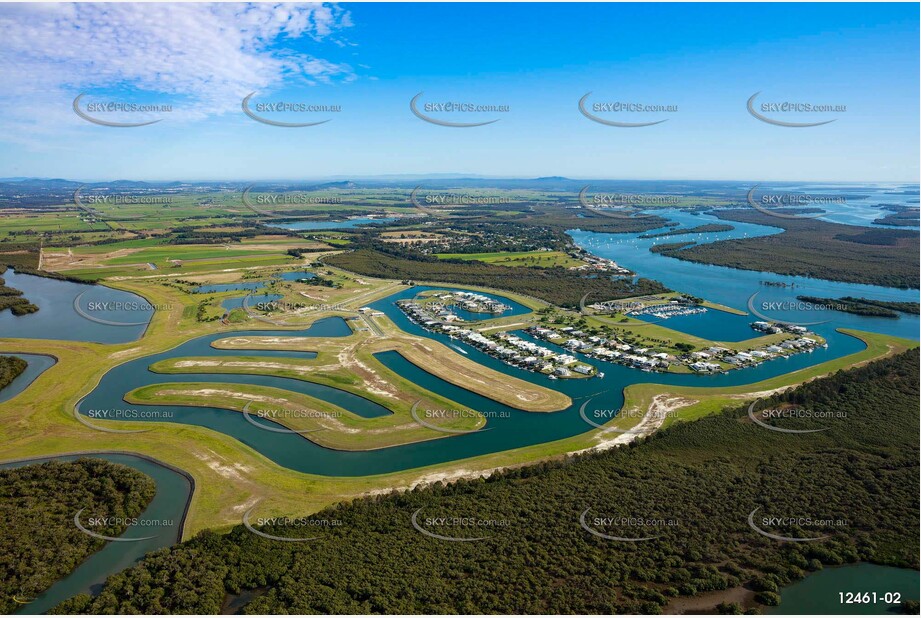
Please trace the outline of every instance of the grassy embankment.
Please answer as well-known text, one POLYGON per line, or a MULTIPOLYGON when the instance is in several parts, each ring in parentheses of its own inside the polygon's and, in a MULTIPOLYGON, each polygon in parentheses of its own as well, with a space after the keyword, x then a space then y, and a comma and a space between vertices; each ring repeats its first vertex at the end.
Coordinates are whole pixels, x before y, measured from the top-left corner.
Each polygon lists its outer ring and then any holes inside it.
POLYGON ((520 252, 499 252, 466 254, 462 253, 451 253, 435 254, 440 259, 451 259, 470 260, 505 266, 550 267, 560 266, 568 268, 582 266, 584 263, 571 257, 562 251, 522 251, 520 252))

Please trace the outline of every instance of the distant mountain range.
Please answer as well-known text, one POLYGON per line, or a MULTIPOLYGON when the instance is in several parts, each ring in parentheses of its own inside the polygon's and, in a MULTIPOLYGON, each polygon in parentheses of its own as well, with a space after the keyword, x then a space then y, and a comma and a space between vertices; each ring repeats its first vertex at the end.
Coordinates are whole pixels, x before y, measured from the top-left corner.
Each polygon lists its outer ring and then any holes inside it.
MULTIPOLYGON (((381 189, 399 189, 410 190, 419 187, 429 190, 498 189, 576 193, 586 188, 590 193, 655 194, 669 194, 690 197, 718 197, 743 200, 746 194, 759 181, 649 180, 574 179, 561 176, 549 176, 533 178, 496 178, 477 175, 435 174, 426 176, 408 174, 350 178, 340 177, 311 180, 232 181, 140 181, 124 179, 101 182, 87 182, 58 178, 11 177, 0 179, 0 206, 44 206, 71 202, 74 191, 80 188, 87 192, 104 190, 115 194, 168 192, 173 193, 238 192, 250 187, 257 191, 303 191, 381 189)), ((763 184, 774 188, 789 187, 791 191, 799 191, 806 187, 802 182, 779 183, 772 182, 763 184)), ((916 194, 919 186, 900 182, 897 187, 916 194)), ((859 192, 861 188, 849 184, 846 190, 859 192)), ((828 187, 832 183, 821 183, 828 187)))

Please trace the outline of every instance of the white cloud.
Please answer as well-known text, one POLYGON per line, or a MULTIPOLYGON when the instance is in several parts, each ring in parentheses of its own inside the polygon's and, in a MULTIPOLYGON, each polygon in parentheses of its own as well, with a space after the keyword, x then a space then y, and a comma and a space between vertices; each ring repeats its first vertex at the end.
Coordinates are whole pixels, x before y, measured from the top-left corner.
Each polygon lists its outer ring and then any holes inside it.
POLYGON ((290 44, 297 39, 336 41, 342 29, 351 26, 350 13, 334 5, 290 3, 241 3, 185 4, 127 3, 81 4, 0 4, 0 73, 5 77, 0 99, 5 111, 0 116, 0 138, 22 143, 29 132, 34 138, 72 125, 75 118, 69 106, 75 95, 86 89, 128 86, 182 102, 170 116, 171 120, 195 119, 239 110, 240 99, 251 91, 267 89, 288 82, 311 84, 354 79, 351 67, 291 49, 290 44))

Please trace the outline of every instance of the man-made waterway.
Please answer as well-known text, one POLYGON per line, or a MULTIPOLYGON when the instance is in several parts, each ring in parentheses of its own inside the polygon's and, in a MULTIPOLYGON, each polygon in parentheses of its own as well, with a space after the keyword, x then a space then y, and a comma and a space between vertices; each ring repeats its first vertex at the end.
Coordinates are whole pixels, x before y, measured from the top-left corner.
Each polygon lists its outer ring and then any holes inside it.
MULTIPOLYGON (((716 375, 674 374, 650 374, 615 364, 592 360, 605 378, 550 381, 544 376, 509 366, 470 346, 412 324, 394 303, 433 288, 420 286, 393 294, 371 304, 405 331, 464 349, 468 358, 499 371, 567 394, 575 401, 566 411, 541 415, 512 409, 431 375, 392 351, 376 355, 391 370, 424 388, 442 394, 462 406, 487 412, 505 412, 487 421, 491 431, 450 436, 426 442, 363 452, 335 451, 318 446, 304 436, 266 431, 251 424, 239 413, 211 407, 173 406, 130 406, 153 413, 149 419, 199 425, 225 433, 250 446, 281 465, 298 471, 333 476, 354 476, 385 473, 441 463, 571 437, 594 429, 579 416, 579 407, 589 398, 593 399, 588 412, 601 409, 616 411, 623 403, 622 389, 630 384, 646 382, 703 387, 738 386, 770 378, 859 351, 863 342, 835 331, 840 326, 918 338, 918 316, 904 316, 898 320, 862 317, 837 312, 765 311, 778 319, 828 322, 808 327, 828 339, 828 348, 764 363, 759 366, 716 375)), ((637 234, 614 235, 573 232, 575 239, 595 253, 615 260, 678 290, 744 310, 751 294, 773 301, 795 300, 797 293, 833 297, 849 295, 900 300, 917 300, 917 292, 788 277, 689 263, 647 252, 654 239, 639 239, 637 234), (796 287, 769 287, 761 285, 762 280, 796 283, 796 287)), ((339 318, 322 319, 306 330, 260 330, 217 333, 190 340, 171 350, 113 367, 79 405, 80 412, 105 418, 106 411, 125 409, 124 394, 134 388, 156 383, 206 382, 271 386, 317 397, 369 419, 390 412, 367 399, 338 389, 295 379, 253 375, 201 374, 153 374, 147 366, 162 359, 196 356, 247 356, 311 358, 313 353, 278 351, 230 351, 213 349, 210 342, 226 336, 275 335, 310 337, 346 337, 352 330, 339 318)), ((736 316, 717 310, 664 322, 715 340, 742 340, 756 335, 748 326, 755 316, 736 316)), ((87 321, 72 308, 73 284, 43 279, 40 283, 63 287, 63 302, 43 303, 42 310, 55 318, 55 326, 42 336, 68 339, 79 333, 87 321)), ((739 224, 730 232, 705 235, 711 238, 776 233, 776 228, 739 224)), ((709 222, 712 217, 675 212, 669 215, 685 227, 709 222)), ((514 309, 508 314, 522 313, 525 309, 507 298, 494 296, 514 309)), ((105 337, 122 332, 120 327, 99 325, 105 337)))
MULTIPOLYGON (((505 412, 487 422, 492 431, 460 435, 414 444, 362 452, 335 451, 318 446, 302 436, 265 431, 253 426, 239 413, 210 407, 166 406, 130 406, 142 410, 169 412, 170 421, 204 426, 233 436, 281 465, 298 471, 333 476, 355 476, 384 473, 430 465, 575 436, 592 429, 577 412, 587 398, 594 398, 589 413, 596 409, 617 410, 623 403, 622 389, 628 384, 640 382, 701 386, 734 386, 766 379, 860 350, 864 346, 859 340, 833 332, 829 348, 764 363, 757 367, 716 375, 668 374, 648 374, 616 364, 592 361, 606 374, 604 378, 553 382, 542 376, 508 366, 478 350, 440 334, 429 333, 409 321, 395 304, 397 300, 411 298, 428 287, 409 288, 371 304, 372 308, 383 312, 405 331, 445 343, 463 346, 470 359, 507 374, 567 393, 575 403, 564 411, 548 414, 531 413, 513 409, 438 378, 406 360, 396 352, 385 352, 375 355, 386 366, 408 380, 451 399, 462 406, 486 412, 505 412)), ((99 416, 101 411, 124 408, 122 397, 128 390, 152 383, 208 382, 272 386, 316 396, 362 416, 370 417, 388 413, 383 407, 344 391, 295 379, 252 375, 192 374, 152 374, 146 367, 161 359, 192 356, 256 355, 270 357, 311 357, 310 353, 278 351, 232 351, 212 349, 209 343, 230 333, 198 337, 170 351, 128 362, 110 370, 95 389, 79 404, 79 411, 99 416)), ((274 336, 331 337, 348 335, 351 331, 341 318, 326 318, 301 331, 236 331, 232 336, 274 336)))
POLYGON ((141 524, 129 527, 119 538, 128 539, 147 537, 151 538, 134 541, 107 542, 104 547, 84 560, 77 568, 19 610, 18 614, 42 614, 61 602, 81 593, 95 594, 100 590, 106 578, 135 564, 147 553, 177 543, 181 538, 187 506, 192 492, 192 484, 185 475, 149 459, 129 454, 111 453, 74 455, 1 463, 0 468, 7 469, 54 460, 63 461, 72 461, 81 457, 92 457, 129 466, 151 477, 156 484, 157 491, 152 501, 138 518, 141 524))
POLYGON ((26 354, 16 353, 5 353, 0 350, 0 355, 13 356, 23 359, 27 362, 27 366, 23 373, 18 376, 4 388, 0 389, 0 403, 10 400, 24 390, 45 371, 54 365, 56 361, 53 357, 45 355, 26 354))

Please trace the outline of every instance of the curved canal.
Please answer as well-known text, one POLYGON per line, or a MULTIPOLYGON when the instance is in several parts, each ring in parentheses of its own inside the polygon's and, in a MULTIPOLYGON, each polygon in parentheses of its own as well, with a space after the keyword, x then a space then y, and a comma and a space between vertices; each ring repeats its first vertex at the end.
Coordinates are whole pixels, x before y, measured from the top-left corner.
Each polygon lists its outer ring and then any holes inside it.
MULTIPOLYGON (((828 340, 828 348, 766 362, 758 366, 715 375, 646 373, 619 365, 592 359, 605 378, 549 381, 547 377, 506 365, 468 345, 425 330, 409 321, 394 303, 432 288, 423 286, 401 291, 371 304, 407 332, 464 349, 470 359, 496 370, 570 395, 574 405, 557 413, 529 413, 511 408, 435 377, 394 352, 378 353, 377 358, 395 373, 464 407, 490 413, 487 432, 447 436, 424 442, 362 452, 338 451, 321 447, 301 435, 266 431, 248 422, 240 413, 220 408, 168 405, 129 405, 141 413, 131 420, 158 420, 203 426, 226 434, 257 450, 280 465, 301 472, 331 476, 359 476, 401 471, 572 437, 595 429, 579 415, 580 405, 592 399, 585 412, 619 409, 623 403, 623 389, 631 384, 652 382, 668 385, 711 387, 742 386, 788 373, 862 350, 863 342, 834 330, 842 326, 918 339, 918 316, 903 316, 899 319, 870 318, 837 312, 770 309, 770 318, 800 322, 824 322, 810 327, 828 340)), ((800 294, 829 297, 850 295, 895 300, 918 300, 918 292, 791 277, 684 262, 647 251, 658 239, 641 239, 639 234, 596 234, 573 231, 576 241, 598 255, 607 257, 678 290, 737 308, 744 308, 753 294, 770 303, 792 302, 800 294), (764 286, 762 281, 791 284, 795 287, 764 286)), ((388 414, 385 408, 365 398, 338 389, 291 378, 242 374, 155 374, 148 369, 153 362, 177 357, 241 355, 266 357, 313 358, 310 352, 217 350, 210 346, 213 341, 228 336, 348 337, 352 329, 340 318, 326 318, 301 331, 283 330, 228 331, 195 338, 165 352, 130 361, 111 369, 77 407, 81 413, 98 419, 125 407, 124 394, 136 388, 157 383, 219 382, 273 387, 317 397, 367 419, 388 414)), ((713 311, 670 319, 664 325, 717 341, 739 341, 755 335, 748 324, 758 318, 713 311)), ((50 313, 58 316, 56 326, 43 334, 52 337, 81 330, 87 321, 69 310, 66 294, 50 313)), ((735 223, 733 231, 701 235, 700 241, 775 233, 777 228, 735 223)), ((668 217, 686 228, 714 221, 714 217, 669 211, 668 217)), ((510 300, 497 297, 513 307, 511 315, 526 310, 510 300)), ((65 282, 42 280, 42 285, 75 286, 65 282)), ((122 293, 103 287, 98 293, 122 293)), ((122 328, 108 327, 109 331, 125 332, 122 328)))
POLYGON ((145 525, 142 531, 131 525, 119 538, 124 539, 140 539, 132 542, 109 542, 87 558, 69 574, 56 582, 41 594, 20 608, 17 614, 32 615, 46 612, 61 602, 81 593, 97 594, 108 576, 130 567, 138 562, 149 552, 180 542, 188 504, 194 488, 191 479, 179 471, 148 458, 124 453, 87 453, 0 463, 0 469, 7 469, 42 463, 53 460, 62 461, 72 461, 82 457, 91 457, 129 466, 151 477, 156 485, 156 494, 137 520, 145 522, 157 522, 157 525, 145 525))
MULTIPOLYGON (((687 386, 738 386, 767 379, 861 350, 864 346, 858 339, 829 330, 829 348, 764 363, 757 367, 713 375, 677 374, 650 374, 619 365, 591 360, 605 374, 604 378, 550 381, 546 376, 511 367, 466 344, 428 332, 408 320, 394 303, 398 300, 412 297, 426 287, 404 290, 371 304, 407 332, 465 348, 468 358, 506 374, 567 393, 575 402, 568 409, 554 413, 531 413, 513 409, 435 377, 394 352, 378 353, 377 358, 394 372, 420 386, 454 400, 463 407, 493 413, 487 424, 491 431, 446 437, 435 440, 369 451, 354 452, 326 449, 299 435, 265 431, 248 422, 241 414, 220 408, 167 405, 131 405, 132 409, 151 412, 151 421, 168 415, 169 421, 202 426, 224 433, 254 448, 282 466, 303 472, 331 476, 360 476, 406 470, 575 436, 594 429, 581 418, 578 408, 589 398, 593 399, 587 411, 615 410, 623 406, 623 388, 633 383, 648 382, 687 386)), ((193 339, 169 351, 130 361, 110 370, 91 393, 79 404, 79 412, 100 418, 105 411, 124 408, 123 394, 144 385, 159 383, 214 382, 269 386, 318 397, 367 418, 389 413, 379 405, 351 393, 297 379, 243 374, 153 374, 147 367, 163 359, 193 356, 235 356, 243 354, 271 357, 311 358, 312 352, 217 350, 209 345, 230 333, 219 333, 193 339)), ((302 331, 280 330, 235 331, 234 337, 261 336, 344 337, 352 332, 342 318, 325 318, 302 331)), ((711 311, 698 317, 707 320, 737 322, 753 335, 747 324, 752 318, 711 311)))

